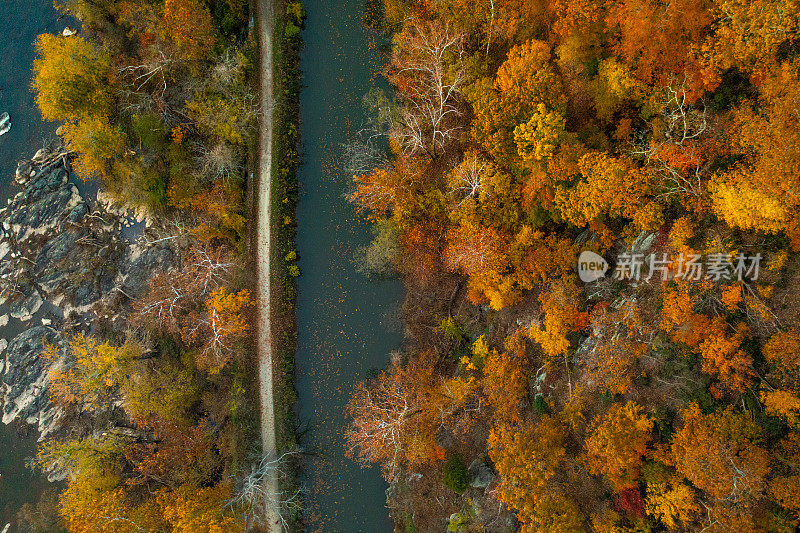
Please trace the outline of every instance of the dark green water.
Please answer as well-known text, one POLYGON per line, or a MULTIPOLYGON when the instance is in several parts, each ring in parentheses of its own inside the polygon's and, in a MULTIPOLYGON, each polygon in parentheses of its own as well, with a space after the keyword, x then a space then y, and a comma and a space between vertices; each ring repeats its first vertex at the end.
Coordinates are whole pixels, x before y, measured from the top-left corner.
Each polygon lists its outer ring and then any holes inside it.
POLYGON ((303 275, 299 278, 298 317, 297 389, 299 394, 298 417, 311 428, 302 441, 305 450, 320 452, 306 461, 304 485, 307 490, 309 530, 330 533, 382 533, 392 531, 385 503, 386 485, 376 468, 362 469, 354 460, 345 457, 344 430, 347 424, 344 409, 354 384, 387 365, 389 353, 400 345, 399 327, 390 328, 388 316, 395 315, 403 295, 400 282, 373 282, 354 270, 353 254, 371 240, 370 226, 344 198, 351 179, 344 170, 342 145, 356 133, 364 121, 362 97, 380 78, 378 73, 383 61, 379 48, 384 43, 362 25, 364 5, 358 0, 305 0, 308 17, 303 37, 305 42, 302 65, 305 86, 300 98, 304 163, 300 172, 301 192, 298 210, 298 248, 303 275))
MULTIPOLYGON (((11 183, 18 159, 31 157, 35 151, 43 146, 44 139, 52 136, 55 126, 43 123, 30 88, 32 62, 34 57, 33 43, 36 36, 45 32, 60 32, 66 23, 57 21, 58 14, 53 8, 53 0, 0 0, 0 113, 9 112, 13 130, 0 138, 0 199, 4 206, 6 198, 18 191, 11 183)), ((15 428, 0 424, 0 530, 13 519, 20 506, 26 502, 35 503, 41 491, 48 485, 45 479, 25 467, 26 459, 35 454, 35 431, 30 432, 30 437, 21 438, 15 428)), ((0 328, 0 337, 8 337, 11 332, 7 328, 0 328)))
MULTIPOLYGON (((37 503, 40 494, 49 484, 46 479, 26 466, 26 459, 35 455, 35 445, 36 432, 32 431, 29 438, 20 438, 15 428, 0 424, 0 531, 8 523, 14 523, 16 513, 24 503, 37 503)), ((12 527, 11 532, 17 531, 12 527)))
POLYGON ((54 137, 55 125, 43 123, 30 88, 32 63, 34 58, 34 40, 39 34, 47 32, 54 33, 60 32, 67 23, 58 21, 58 14, 53 7, 53 0, 0 0, 0 114, 8 111, 12 124, 12 131, 0 137, 0 197, 3 201, 17 191, 9 187, 18 160, 31 157, 43 144, 45 139, 54 137))

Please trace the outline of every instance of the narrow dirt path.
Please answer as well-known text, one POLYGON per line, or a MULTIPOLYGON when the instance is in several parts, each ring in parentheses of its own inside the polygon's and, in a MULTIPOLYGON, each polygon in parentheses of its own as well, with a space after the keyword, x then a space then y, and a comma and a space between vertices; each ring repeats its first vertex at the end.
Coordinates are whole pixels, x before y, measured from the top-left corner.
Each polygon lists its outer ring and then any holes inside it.
MULTIPOLYGON (((256 214, 257 225, 255 245, 258 297, 257 349, 259 373, 261 441, 264 456, 273 459, 277 457, 273 390, 273 363, 271 309, 271 227, 272 220, 271 203, 272 148, 273 142, 273 35, 274 17, 272 0, 257 0, 257 18, 260 46, 260 102, 262 110, 260 129, 256 214)), ((276 503, 280 493, 277 474, 274 470, 264 478, 266 494, 273 496, 272 501, 267 503, 265 531, 279 533, 283 530, 280 523, 280 511, 276 503)))

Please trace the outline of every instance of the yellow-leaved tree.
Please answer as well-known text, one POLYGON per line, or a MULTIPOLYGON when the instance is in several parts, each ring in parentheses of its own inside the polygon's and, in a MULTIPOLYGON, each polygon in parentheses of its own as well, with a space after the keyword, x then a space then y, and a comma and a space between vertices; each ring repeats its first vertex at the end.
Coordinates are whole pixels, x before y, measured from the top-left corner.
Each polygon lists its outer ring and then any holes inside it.
POLYGON ((800 154, 796 148, 800 143, 800 117, 797 112, 800 102, 800 75, 797 71, 800 61, 796 60, 772 67, 760 87, 759 101, 746 101, 734 111, 733 147, 741 156, 741 161, 730 169, 715 174, 709 185, 713 206, 716 214, 731 226, 770 232, 785 231, 792 239, 795 246, 800 246, 800 227, 795 216, 800 203, 800 154))
POLYGON ((583 178, 571 187, 560 185, 556 187, 555 202, 557 208, 565 220, 577 226, 582 226, 602 217, 622 217, 634 220, 639 230, 656 229, 664 222, 660 206, 650 198, 654 185, 653 174, 625 158, 616 157, 604 152, 588 152, 579 159, 578 167, 583 178), (647 217, 642 217, 640 213, 645 213, 647 217))
POLYGON ((588 322, 588 316, 586 312, 581 310, 580 290, 573 282, 567 279, 562 278, 553 282, 549 290, 541 294, 539 298, 544 314, 544 319, 541 325, 534 325, 529 332, 530 337, 541 346, 550 364, 558 364, 558 358, 567 355, 570 345, 567 335, 584 328, 588 322))
POLYGON ((527 163, 545 160, 551 157, 557 147, 566 135, 564 117, 560 112, 548 110, 546 106, 540 103, 528 122, 518 125, 513 132, 519 156, 527 163))
POLYGON ((686 530, 699 513, 699 506, 696 500, 695 490, 685 482, 681 476, 669 470, 662 463, 654 462, 648 464, 645 468, 644 477, 647 483, 646 509, 647 513, 657 518, 670 530, 686 530))
MULTIPOLYGON (((112 162, 124 151, 125 143, 125 135, 105 117, 101 115, 88 116, 77 122, 69 122, 64 125, 63 134, 69 149, 77 153, 76 168, 79 175, 85 180, 89 180, 94 177, 103 178, 108 184, 114 177, 112 162)), ((123 182, 126 176, 121 176, 123 182)))
POLYGON ((143 347, 135 342, 128 342, 118 347, 105 342, 101 342, 90 336, 80 334, 67 340, 67 356, 61 361, 60 348, 54 345, 47 345, 43 356, 54 363, 49 369, 50 393, 55 401, 62 404, 83 403, 87 405, 97 406, 110 399, 127 376, 131 367, 131 363, 143 355, 143 347))
POLYGON ((517 511, 522 533, 532 533, 541 531, 571 533, 583 532, 583 519, 577 505, 562 492, 552 481, 564 459, 566 451, 564 447, 565 431, 556 419, 545 415, 535 426, 515 427, 503 424, 493 429, 489 438, 489 454, 496 467, 501 479, 498 490, 501 501, 517 511))
POLYGON ((33 63, 34 77, 32 85, 36 92, 36 100, 44 118, 48 120, 75 121, 90 116, 104 116, 108 113, 113 97, 110 75, 110 59, 107 55, 86 39, 77 36, 67 37, 43 34, 36 41, 37 58, 33 63))

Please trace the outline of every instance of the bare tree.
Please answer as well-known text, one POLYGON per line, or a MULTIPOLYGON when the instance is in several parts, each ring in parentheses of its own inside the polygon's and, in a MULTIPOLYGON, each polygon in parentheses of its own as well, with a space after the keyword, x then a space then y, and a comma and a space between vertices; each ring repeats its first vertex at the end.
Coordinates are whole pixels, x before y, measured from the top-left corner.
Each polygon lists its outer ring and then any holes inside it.
POLYGON ((697 144, 691 143, 706 133, 709 128, 707 110, 704 104, 700 110, 687 101, 686 78, 680 84, 670 83, 666 90, 666 97, 662 111, 662 119, 664 123, 663 140, 654 143, 651 138, 635 146, 631 154, 644 158, 647 164, 662 176, 665 190, 664 195, 681 194, 689 194, 699 197, 703 195, 703 178, 710 164, 703 163, 704 159, 697 144), (678 168, 668 157, 671 148, 678 148, 693 164, 686 169, 678 168))
POLYGON ((200 158, 202 166, 202 173, 210 182, 226 182, 232 178, 241 175, 242 168, 241 159, 236 150, 231 144, 224 142, 219 142, 211 147, 205 146, 200 146, 201 152, 200 158))
POLYGON ((345 170, 351 175, 363 175, 371 172, 377 168, 387 168, 389 164, 388 153, 388 146, 384 143, 390 135, 398 116, 397 105, 388 98, 384 91, 378 88, 371 88, 364 96, 362 100, 366 118, 365 122, 352 140, 343 145, 345 160, 345 170))
POLYGON ((289 531, 290 519, 302 510, 301 494, 299 490, 283 491, 279 489, 276 493, 269 489, 270 484, 266 482, 268 478, 276 478, 285 482, 291 478, 291 473, 287 468, 291 461, 300 455, 300 450, 292 450, 276 458, 266 456, 253 466, 249 474, 240 480, 238 489, 232 499, 228 502, 230 506, 243 509, 250 525, 263 524, 269 516, 268 510, 275 510, 285 531, 289 531))
MULTIPOLYGON (((222 247, 212 247, 202 242, 196 242, 192 247, 184 264, 184 268, 177 269, 154 276, 151 280, 148 294, 134 304, 135 313, 133 323, 139 320, 145 320, 176 332, 181 326, 189 307, 206 298, 212 290, 224 284, 235 264, 228 251, 222 247)), ((196 327, 194 323, 189 329, 196 327)))
POLYGON ((408 390, 400 384, 394 375, 385 372, 371 384, 362 383, 358 384, 347 408, 353 419, 353 425, 345 432, 349 447, 348 454, 357 455, 365 462, 381 462, 386 479, 393 480, 397 476, 405 450, 404 438, 409 430, 410 419, 417 410, 412 404, 408 390))
POLYGON ((461 61, 463 54, 463 35, 452 31, 449 26, 433 21, 416 21, 409 24, 406 30, 401 34, 397 52, 393 60, 394 71, 389 76, 401 90, 405 104, 400 112, 399 125, 393 133, 408 154, 427 153, 434 158, 438 156, 447 142, 452 139, 460 127, 456 119, 461 115, 458 105, 458 99, 465 76, 461 61))
POLYGON ((465 156, 463 161, 450 172, 448 183, 449 192, 454 195, 459 206, 469 199, 477 197, 483 189, 484 178, 493 173, 493 167, 490 162, 480 157, 477 152, 469 152, 465 156))
POLYGON ((344 156, 346 161, 345 170, 350 176, 363 175, 371 172, 377 168, 384 168, 389 165, 386 150, 380 149, 373 143, 368 140, 357 139, 344 145, 344 156))
POLYGON ((147 228, 143 234, 140 242, 149 247, 167 241, 177 240, 183 238, 189 240, 193 235, 192 230, 195 225, 190 222, 187 217, 177 214, 172 214, 168 217, 159 217, 159 223, 147 228))
POLYGON ((127 65, 119 69, 120 77, 126 81, 126 93, 132 96, 138 95, 144 92, 150 94, 150 91, 146 88, 153 82, 157 88, 152 94, 157 98, 162 99, 168 88, 168 72, 170 67, 177 62, 169 57, 161 50, 157 50, 156 52, 145 56, 144 61, 137 65, 127 65))

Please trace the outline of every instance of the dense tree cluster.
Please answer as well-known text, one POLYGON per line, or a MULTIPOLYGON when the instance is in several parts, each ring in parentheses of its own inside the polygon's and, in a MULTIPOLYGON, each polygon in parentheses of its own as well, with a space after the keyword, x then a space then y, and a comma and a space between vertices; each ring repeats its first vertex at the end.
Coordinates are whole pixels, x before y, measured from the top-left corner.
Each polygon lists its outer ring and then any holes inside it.
POLYGON ((101 178, 104 189, 121 201, 155 210, 191 207, 211 220, 215 230, 240 237, 243 230, 240 189, 244 147, 255 131, 257 109, 245 78, 249 68, 248 43, 239 38, 246 16, 236 0, 219 0, 210 3, 200 0, 152 2, 141 0, 105 0, 101 1, 66 0, 61 8, 80 17, 93 37, 41 35, 37 42, 38 59, 34 62, 36 98, 44 118, 64 122, 64 136, 69 148, 77 152, 77 168, 84 179, 101 178), (233 19, 238 25, 222 34, 222 19, 233 19))
POLYGON ((257 454, 255 410, 245 396, 253 300, 243 268, 245 155, 256 134, 257 110, 251 84, 255 43, 247 35, 248 3, 241 0, 65 0, 58 7, 82 20, 82 35, 43 35, 38 38, 33 84, 43 118, 60 122, 64 143, 81 178, 98 180, 101 188, 124 207, 147 211, 150 220, 141 244, 174 242, 175 266, 151 279, 145 294, 122 294, 120 306, 127 328, 111 328, 99 321, 89 330, 65 331, 65 343, 48 347, 45 356, 51 360, 49 385, 53 401, 65 409, 71 430, 41 445, 37 463, 45 469, 67 472, 67 484, 57 504, 65 526, 72 532, 174 531, 187 533, 244 531, 254 520, 246 495, 240 493, 251 455, 257 454))
POLYGON ((384 0, 385 27, 394 35, 387 72, 395 97, 367 101, 376 114, 366 138, 355 144, 363 163, 356 170, 351 200, 377 222, 381 232, 368 251, 405 276, 408 293, 404 314, 412 340, 377 380, 359 385, 349 407, 355 422, 348 433, 352 454, 382 465, 392 487, 390 503, 396 522, 432 532, 449 520, 449 531, 506 531, 515 520, 520 531, 793 531, 800 523, 796 486, 800 413, 800 289, 800 156, 800 4, 792 0, 534 0, 530 1, 384 0), (446 457, 456 455, 472 466, 487 463, 496 476, 487 488, 477 482, 463 494, 450 491, 430 472, 446 470, 446 457), (612 263, 605 279, 583 284, 575 274, 579 252, 598 252, 612 263), (622 255, 640 256, 636 280, 626 275, 622 255), (376 157, 373 142, 387 138, 391 157, 376 157), (758 253, 758 275, 749 262, 758 253))

